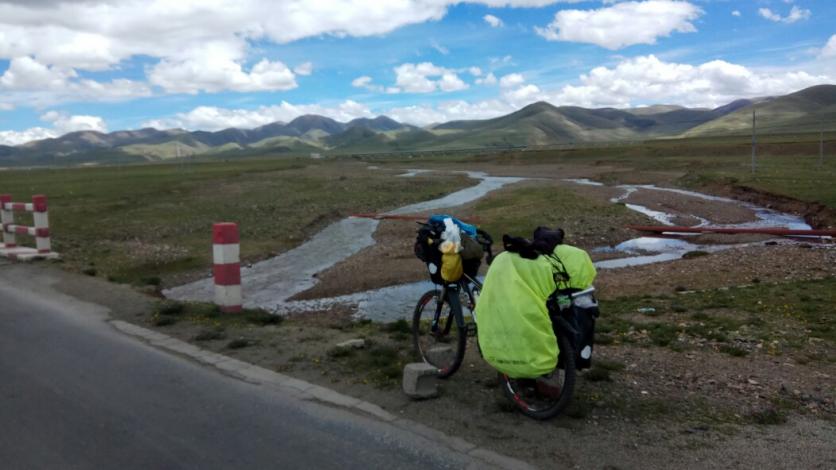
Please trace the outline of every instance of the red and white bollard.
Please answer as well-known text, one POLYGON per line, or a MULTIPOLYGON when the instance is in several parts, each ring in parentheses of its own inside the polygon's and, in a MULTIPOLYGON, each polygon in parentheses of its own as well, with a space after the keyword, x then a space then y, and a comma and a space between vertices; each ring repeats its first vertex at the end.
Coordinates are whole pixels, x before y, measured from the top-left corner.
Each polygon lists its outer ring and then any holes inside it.
POLYGON ((5 230, 5 227, 14 225, 14 212, 10 206, 12 203, 12 195, 4 194, 0 196, 0 230, 3 234, 3 243, 6 248, 16 248, 16 238, 14 232, 5 230))
POLYGON ((39 253, 51 253, 51 248, 47 204, 47 197, 44 195, 33 195, 32 200, 34 227, 34 234, 36 241, 36 248, 39 253))
POLYGON ((215 296, 215 302, 223 312, 241 312, 243 303, 242 296, 240 265, 240 241, 237 223, 215 223, 213 227, 213 254, 214 264, 213 268, 215 296))

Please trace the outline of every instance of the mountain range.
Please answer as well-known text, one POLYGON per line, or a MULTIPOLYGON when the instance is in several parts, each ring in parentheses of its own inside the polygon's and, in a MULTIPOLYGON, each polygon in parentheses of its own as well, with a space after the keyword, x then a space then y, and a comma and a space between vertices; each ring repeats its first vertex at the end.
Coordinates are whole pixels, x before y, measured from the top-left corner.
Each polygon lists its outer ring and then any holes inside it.
POLYGON ((836 130, 836 85, 820 85, 783 96, 748 100, 742 99, 714 109, 689 108, 673 105, 660 105, 629 109, 602 108, 594 109, 537 102, 510 114, 492 119, 452 121, 422 128, 398 122, 388 117, 362 118, 343 123, 319 115, 303 115, 287 123, 277 122, 252 129, 231 128, 215 132, 147 129, 106 133, 82 131, 16 146, 0 146, 0 166, 20 166, 98 164, 167 160, 198 155, 205 156, 291 155, 369 153, 546 146, 632 140, 739 135, 751 132, 752 109, 756 107, 759 131, 766 133, 790 133, 836 130))

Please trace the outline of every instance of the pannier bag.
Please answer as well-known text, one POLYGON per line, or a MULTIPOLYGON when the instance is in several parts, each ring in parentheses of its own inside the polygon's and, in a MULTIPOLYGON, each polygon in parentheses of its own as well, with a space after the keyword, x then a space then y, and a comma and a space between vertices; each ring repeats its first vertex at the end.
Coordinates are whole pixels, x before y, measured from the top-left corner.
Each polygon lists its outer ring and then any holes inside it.
MULTIPOLYGON (((553 315, 559 315, 567 327, 567 338, 575 352, 575 365, 578 370, 586 369, 591 367, 591 361, 594 345, 594 334, 596 320, 600 314, 597 301, 591 291, 573 297, 569 294, 556 294, 554 303, 550 301, 549 308, 553 315)), ((553 322, 559 321, 553 318, 553 322)))
POLYGON ((464 273, 471 277, 475 277, 478 273, 484 251, 483 247, 476 239, 478 233, 475 226, 468 224, 448 215, 433 215, 419 228, 414 246, 414 252, 417 258, 426 263, 432 281, 437 284, 441 284, 458 281, 464 273), (453 245, 453 249, 447 248, 447 253, 442 249, 448 241, 453 245))

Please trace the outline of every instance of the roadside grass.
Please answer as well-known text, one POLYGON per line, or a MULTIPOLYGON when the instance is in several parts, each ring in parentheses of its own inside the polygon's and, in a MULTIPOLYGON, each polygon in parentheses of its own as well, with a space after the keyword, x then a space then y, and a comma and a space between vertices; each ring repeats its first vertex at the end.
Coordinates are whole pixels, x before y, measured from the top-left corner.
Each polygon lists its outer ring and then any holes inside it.
POLYGON ((194 276, 208 272, 211 265, 211 225, 215 222, 231 221, 240 224, 242 262, 252 262, 294 247, 328 224, 353 213, 374 212, 433 198, 472 184, 467 177, 437 174, 413 179, 393 178, 388 173, 368 170, 363 163, 348 161, 319 161, 286 158, 282 159, 154 164, 113 167, 11 170, 0 172, 0 188, 18 200, 25 200, 33 194, 43 193, 48 196, 54 249, 62 254, 67 268, 114 281, 158 288, 178 282, 182 273, 194 276))
POLYGON ((210 303, 196 302, 183 302, 167 300, 157 302, 150 317, 151 323, 156 326, 168 326, 183 320, 206 328, 199 334, 201 340, 219 339, 211 337, 229 328, 233 328, 249 325, 261 326, 278 325, 284 321, 284 317, 276 315, 261 309, 245 309, 237 313, 223 313, 218 306, 210 303))
POLYGON ((602 314, 598 322, 596 334, 607 339, 603 343, 667 347, 677 351, 707 346, 734 357, 743 357, 757 350, 774 356, 790 350, 804 361, 836 361, 833 351, 836 344, 836 319, 833 315, 833 307, 836 303, 836 277, 812 281, 796 281, 773 285, 762 283, 752 285, 704 291, 679 293, 674 295, 631 297, 601 301, 602 314), (652 315, 638 313, 649 308, 655 309, 652 315), (822 346, 821 351, 814 351, 816 343, 822 346))
POLYGON ((552 182, 533 182, 522 186, 514 186, 497 191, 478 201, 473 208, 473 212, 479 219, 479 225, 494 237, 494 241, 501 244, 501 236, 506 233, 516 236, 531 237, 534 229, 540 225, 563 228, 566 233, 568 243, 589 247, 603 245, 629 238, 635 234, 622 227, 629 224, 638 224, 647 223, 649 219, 621 205, 596 200, 576 193, 570 189, 558 185, 552 182))

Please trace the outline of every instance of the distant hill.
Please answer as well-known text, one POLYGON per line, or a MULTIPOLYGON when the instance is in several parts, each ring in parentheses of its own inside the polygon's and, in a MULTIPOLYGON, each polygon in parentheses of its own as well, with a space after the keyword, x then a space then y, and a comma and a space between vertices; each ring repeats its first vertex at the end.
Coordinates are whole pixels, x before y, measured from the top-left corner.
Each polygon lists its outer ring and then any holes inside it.
POLYGON ((763 133, 784 133, 813 132, 821 130, 836 130, 836 85, 819 85, 780 97, 771 98, 739 107, 723 116, 687 130, 682 136, 690 137, 744 134, 751 132, 752 124, 752 107, 754 106, 757 117, 757 128, 763 133))
POLYGON ((690 108, 670 104, 627 109, 603 108, 593 109, 571 106, 555 106, 546 102, 533 103, 507 115, 491 119, 452 121, 422 128, 399 122, 386 116, 354 119, 346 124, 317 114, 300 116, 287 123, 275 122, 252 129, 231 128, 213 132, 199 131, 145 129, 107 133, 89 131, 75 132, 56 138, 30 142, 19 146, 0 146, 0 166, 35 165, 64 165, 152 161, 196 156, 233 158, 250 155, 276 154, 305 155, 312 153, 360 153, 547 146, 576 143, 743 134, 751 131, 751 115, 753 107, 758 112, 758 128, 770 133, 836 130, 836 85, 820 85, 784 96, 752 100, 740 99, 714 109, 690 108))

